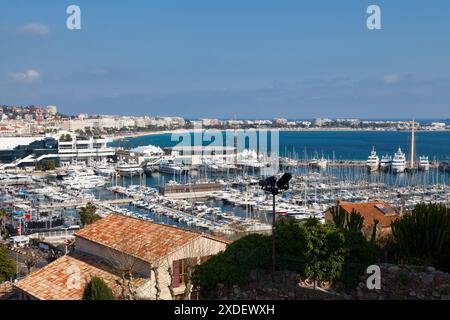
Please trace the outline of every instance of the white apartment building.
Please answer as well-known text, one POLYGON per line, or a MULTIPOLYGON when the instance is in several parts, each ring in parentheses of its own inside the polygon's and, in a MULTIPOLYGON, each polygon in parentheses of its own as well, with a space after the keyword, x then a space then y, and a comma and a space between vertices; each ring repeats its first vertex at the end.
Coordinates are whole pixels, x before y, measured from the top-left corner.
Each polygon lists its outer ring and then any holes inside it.
POLYGON ((108 142, 112 141, 108 138, 100 137, 81 137, 69 132, 60 132, 57 137, 54 138, 58 140, 58 156, 62 165, 70 163, 74 161, 100 161, 112 156, 115 155, 115 149, 107 146, 108 142))

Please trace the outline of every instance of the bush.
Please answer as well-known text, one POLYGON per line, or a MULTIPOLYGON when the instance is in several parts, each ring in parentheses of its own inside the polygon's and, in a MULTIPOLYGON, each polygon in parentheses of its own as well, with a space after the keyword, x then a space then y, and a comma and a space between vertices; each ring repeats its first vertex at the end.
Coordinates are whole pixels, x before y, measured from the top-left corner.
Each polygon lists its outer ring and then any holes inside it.
POLYGON ((448 209, 445 205, 437 204, 426 204, 422 203, 417 205, 411 213, 405 215, 392 223, 392 233, 395 244, 395 249, 398 255, 408 263, 421 264, 432 264, 438 267, 443 267, 448 271, 449 252, 450 242, 450 214, 448 209))
POLYGON ((340 278, 346 289, 353 289, 358 285, 360 276, 364 274, 368 266, 378 261, 379 251, 375 243, 367 240, 361 232, 357 232, 347 231, 344 235, 346 252, 342 275, 340 278))
POLYGON ((197 266, 193 274, 193 282, 195 286, 202 288, 202 290, 214 290, 220 282, 225 285, 243 284, 247 283, 251 280, 250 273, 254 270, 269 270, 271 265, 271 237, 257 234, 253 234, 244 237, 230 244, 225 251, 218 254, 212 257, 207 261, 201 265, 197 266))
POLYGON ((313 279, 315 281, 324 281, 333 280, 339 278, 341 274, 344 261, 345 248, 344 247, 344 233, 331 224, 322 224, 316 219, 309 219, 306 224, 300 227, 305 237, 305 252, 303 253, 305 257, 305 268, 303 276, 313 279))
POLYGON ((104 280, 98 277, 93 277, 86 285, 84 289, 83 296, 83 300, 114 300, 115 298, 111 288, 108 287, 104 280))
MULTIPOLYGON (((311 278, 317 281, 339 279, 344 264, 345 252, 344 233, 332 225, 324 225, 315 219, 311 219, 304 226, 293 222, 285 221, 278 222, 276 228, 276 270, 296 271, 300 276, 311 278)), ((266 275, 272 271, 272 237, 255 234, 244 237, 228 246, 226 250, 213 257, 195 269, 193 276, 194 285, 201 288, 202 294, 208 296, 210 292, 214 295, 214 291, 219 283, 229 286, 248 283, 252 280, 251 275, 252 271, 263 271, 266 275)))

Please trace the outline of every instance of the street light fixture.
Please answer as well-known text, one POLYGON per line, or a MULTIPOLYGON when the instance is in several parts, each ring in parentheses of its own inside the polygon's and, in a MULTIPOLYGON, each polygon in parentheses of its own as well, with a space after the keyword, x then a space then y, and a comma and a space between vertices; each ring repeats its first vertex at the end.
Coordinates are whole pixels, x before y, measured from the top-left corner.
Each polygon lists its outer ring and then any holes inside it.
POLYGON ((275 229, 276 217, 275 200, 275 196, 284 191, 289 189, 289 182, 292 178, 292 175, 289 173, 284 173, 282 177, 279 180, 274 176, 259 181, 259 184, 262 190, 270 194, 272 194, 273 198, 273 205, 272 228, 272 282, 275 283, 275 270, 276 266, 275 259, 276 252, 275 245, 275 229))

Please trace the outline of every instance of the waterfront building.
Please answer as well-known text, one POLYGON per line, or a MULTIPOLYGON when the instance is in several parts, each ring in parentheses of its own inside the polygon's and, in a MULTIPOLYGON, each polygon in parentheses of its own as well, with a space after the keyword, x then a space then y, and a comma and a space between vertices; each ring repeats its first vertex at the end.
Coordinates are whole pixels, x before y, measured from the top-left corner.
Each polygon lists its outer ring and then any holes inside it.
POLYGON ((0 168, 10 168, 28 166, 34 166, 36 162, 41 162, 47 160, 53 160, 59 164, 63 165, 71 163, 75 161, 82 161, 86 162, 93 161, 102 161, 115 155, 115 149, 107 146, 109 139, 102 137, 82 137, 70 132, 60 132, 56 137, 48 136, 32 142, 28 144, 20 145, 11 150, 0 150, 0 161, 4 165, 0 164, 0 168))
POLYGON ((107 146, 110 139, 100 136, 88 137, 78 136, 72 133, 59 133, 61 134, 58 141, 58 156, 59 160, 62 165, 71 163, 74 161, 101 161, 106 159, 115 155, 115 149, 107 146))
POLYGON ((81 300, 85 285, 94 275, 102 278, 112 289, 115 295, 119 297, 124 286, 120 286, 121 274, 125 270, 133 275, 133 285, 136 290, 136 297, 142 299, 155 299, 156 295, 155 285, 157 280, 160 288, 160 299, 168 299, 183 297, 187 278, 187 268, 195 265, 224 250, 229 242, 225 240, 208 235, 189 231, 174 227, 114 214, 112 214, 75 233, 75 252, 60 258, 41 269, 34 272, 16 284, 20 299, 29 300, 81 300), (173 296, 169 291, 173 288, 173 296))

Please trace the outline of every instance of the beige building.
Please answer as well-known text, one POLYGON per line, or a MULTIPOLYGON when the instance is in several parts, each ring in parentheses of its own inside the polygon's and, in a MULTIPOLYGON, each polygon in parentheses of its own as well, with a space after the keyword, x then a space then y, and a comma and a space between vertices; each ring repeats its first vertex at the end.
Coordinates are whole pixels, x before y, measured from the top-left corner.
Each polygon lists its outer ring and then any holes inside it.
POLYGON ((178 228, 114 214, 112 214, 79 231, 75 235, 75 251, 34 272, 16 284, 19 296, 23 299, 62 300, 81 300, 86 283, 94 276, 102 277, 119 299, 126 288, 124 293, 129 294, 129 286, 121 283, 124 279, 123 275, 132 275, 132 285, 135 289, 135 296, 140 299, 156 299, 158 286, 160 290, 159 299, 179 299, 184 297, 186 285, 189 281, 190 271, 198 264, 226 248, 228 241, 208 235, 189 231, 178 228))

